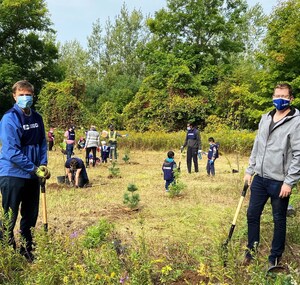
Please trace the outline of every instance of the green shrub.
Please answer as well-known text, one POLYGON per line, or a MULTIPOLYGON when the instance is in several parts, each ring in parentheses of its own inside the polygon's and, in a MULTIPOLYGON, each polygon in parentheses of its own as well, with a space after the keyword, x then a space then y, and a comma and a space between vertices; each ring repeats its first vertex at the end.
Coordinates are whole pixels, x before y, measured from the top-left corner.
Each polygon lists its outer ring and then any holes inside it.
POLYGON ((127 205, 132 209, 136 208, 140 200, 139 194, 135 193, 138 189, 135 184, 129 184, 127 188, 127 191, 130 193, 124 193, 123 199, 123 203, 127 205))
POLYGON ((174 172, 174 176, 175 178, 173 183, 169 186, 168 193, 171 198, 175 197, 180 195, 182 191, 186 186, 186 185, 179 180, 180 176, 180 173, 177 168, 176 170, 175 168, 174 172))
POLYGON ((85 235, 83 239, 83 246, 87 248, 95 248, 100 246, 105 242, 107 241, 114 228, 114 226, 110 223, 104 219, 103 219, 99 221, 98 225, 88 228, 85 235))

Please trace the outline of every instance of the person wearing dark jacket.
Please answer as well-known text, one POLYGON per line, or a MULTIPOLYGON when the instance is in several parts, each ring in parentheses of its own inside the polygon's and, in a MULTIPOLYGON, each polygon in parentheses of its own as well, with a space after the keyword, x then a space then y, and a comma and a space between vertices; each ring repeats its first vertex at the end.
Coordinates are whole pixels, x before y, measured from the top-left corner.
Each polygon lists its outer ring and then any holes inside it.
POLYGON ((34 88, 26 79, 15 83, 12 88, 13 93, 13 97, 16 102, 13 107, 4 114, 0 123, 0 139, 2 146, 0 154, 0 186, 2 197, 2 205, 4 212, 4 217, 7 221, 7 227, 9 242, 16 249, 16 244, 14 236, 14 228, 17 220, 19 209, 21 214, 20 227, 21 236, 25 242, 21 245, 20 252, 29 262, 33 261, 34 257, 32 253, 33 245, 31 230, 35 227, 38 216, 39 208, 40 181, 50 178, 50 172, 47 166, 47 142, 45 134, 44 124, 41 115, 31 109, 33 101, 34 88))
POLYGON ((210 176, 210 175, 215 176, 215 161, 217 157, 217 145, 216 145, 213 137, 211 137, 208 139, 209 145, 209 149, 207 155, 208 160, 206 165, 207 175, 210 176))
POLYGON ((277 266, 280 262, 285 247, 286 231, 286 219, 289 200, 293 186, 296 185, 300 178, 300 111, 289 105, 293 99, 292 90, 291 86, 286 83, 276 85, 273 94, 273 104, 276 108, 268 113, 263 115, 259 124, 259 128, 254 143, 245 176, 244 181, 250 185, 251 193, 247 212, 248 234, 248 241, 246 253, 243 264, 248 266, 255 257, 260 240, 260 222, 262 213, 265 205, 270 197, 271 203, 274 227, 273 236, 270 253, 268 259, 270 267, 277 266))
POLYGON ((174 155, 175 155, 173 151, 169 151, 167 154, 167 157, 164 162, 162 166, 163 176, 164 174, 165 186, 165 191, 168 192, 169 190, 169 185, 173 183, 175 178, 174 175, 174 171, 177 167, 176 163, 174 160, 174 155))
POLYGON ((84 163, 82 159, 75 157, 73 157, 68 159, 65 163, 66 175, 68 177, 68 181, 70 186, 74 186, 77 188, 81 188, 86 187, 89 182, 89 181, 86 169, 84 163))
POLYGON ((196 127, 195 127, 193 123, 188 123, 187 126, 187 131, 186 138, 184 143, 181 147, 181 152, 187 145, 187 163, 188 173, 191 173, 192 160, 193 160, 195 172, 199 172, 198 163, 198 150, 201 150, 202 145, 201 144, 201 139, 200 134, 196 127))

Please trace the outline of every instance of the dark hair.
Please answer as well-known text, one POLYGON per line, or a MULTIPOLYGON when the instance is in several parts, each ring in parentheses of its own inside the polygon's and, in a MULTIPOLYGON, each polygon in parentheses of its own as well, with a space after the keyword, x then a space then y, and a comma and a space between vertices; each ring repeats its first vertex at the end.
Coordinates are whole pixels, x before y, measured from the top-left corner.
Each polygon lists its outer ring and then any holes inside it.
POLYGON ((168 158, 174 158, 174 154, 175 155, 173 151, 169 151, 167 154, 168 158))
POLYGON ((274 89, 275 92, 275 89, 288 89, 290 97, 291 96, 293 96, 293 92, 292 87, 290 84, 286 83, 280 83, 276 85, 274 89))
POLYGON ((209 137, 208 141, 211 142, 215 142, 214 138, 213 137, 209 137))
POLYGON ((72 158, 70 162, 70 168, 75 169, 77 167, 78 163, 78 161, 74 158, 72 158))

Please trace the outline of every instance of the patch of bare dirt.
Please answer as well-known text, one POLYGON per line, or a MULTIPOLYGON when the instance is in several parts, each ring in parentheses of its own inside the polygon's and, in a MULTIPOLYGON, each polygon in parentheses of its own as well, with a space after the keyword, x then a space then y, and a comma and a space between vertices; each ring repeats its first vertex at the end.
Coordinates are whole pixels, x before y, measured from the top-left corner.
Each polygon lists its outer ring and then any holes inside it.
POLYGON ((141 206, 140 208, 131 209, 127 207, 118 205, 110 205, 106 207, 105 207, 99 211, 96 215, 98 215, 103 216, 112 221, 118 220, 121 219, 130 219, 135 215, 142 210, 141 206))
POLYGON ((188 270, 186 270, 178 280, 173 282, 172 284, 175 285, 179 285, 196 284, 206 284, 210 281, 208 277, 199 275, 196 271, 188 270))

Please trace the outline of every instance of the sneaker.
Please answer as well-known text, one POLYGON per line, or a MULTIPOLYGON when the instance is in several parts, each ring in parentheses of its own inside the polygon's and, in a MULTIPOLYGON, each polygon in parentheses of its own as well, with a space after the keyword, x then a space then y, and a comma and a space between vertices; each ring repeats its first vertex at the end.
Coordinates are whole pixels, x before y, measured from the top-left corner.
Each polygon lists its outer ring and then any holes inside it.
POLYGON ((280 262, 281 258, 277 257, 279 258, 275 258, 274 260, 269 260, 269 265, 268 263, 269 267, 271 267, 278 266, 280 262))
POLYGON ((287 217, 291 217, 296 215, 296 211, 293 207, 292 205, 288 205, 287 212, 287 217))

